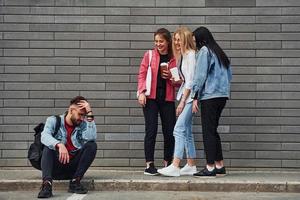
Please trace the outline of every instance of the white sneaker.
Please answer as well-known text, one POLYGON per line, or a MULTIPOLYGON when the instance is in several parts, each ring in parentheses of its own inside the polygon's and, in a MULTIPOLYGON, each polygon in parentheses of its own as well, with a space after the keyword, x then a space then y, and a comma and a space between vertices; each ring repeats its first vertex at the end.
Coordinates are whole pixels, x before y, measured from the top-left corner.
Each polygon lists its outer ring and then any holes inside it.
POLYGON ((158 173, 160 173, 162 175, 167 176, 176 177, 180 176, 180 168, 177 167, 172 164, 167 167, 160 169, 158 169, 158 173))
POLYGON ((197 169, 195 165, 193 166, 191 166, 187 164, 182 168, 180 170, 180 175, 191 175, 191 176, 196 173, 197 173, 197 169))

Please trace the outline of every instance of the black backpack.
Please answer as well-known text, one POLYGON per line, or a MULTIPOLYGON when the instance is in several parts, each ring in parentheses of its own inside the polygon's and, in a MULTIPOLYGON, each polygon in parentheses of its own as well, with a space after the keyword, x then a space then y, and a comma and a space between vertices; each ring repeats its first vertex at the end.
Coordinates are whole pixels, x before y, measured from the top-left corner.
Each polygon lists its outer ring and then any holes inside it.
MULTIPOLYGON (((30 146, 30 147, 28 151, 28 156, 27 156, 30 162, 33 167, 39 170, 41 170, 41 162, 42 154, 44 146, 41 142, 41 134, 44 128, 45 123, 41 123, 35 127, 34 130, 35 132, 34 137, 34 141, 30 146)), ((55 137, 59 129, 61 124, 61 117, 56 115, 56 121, 55 130, 53 134, 53 137, 55 137)))

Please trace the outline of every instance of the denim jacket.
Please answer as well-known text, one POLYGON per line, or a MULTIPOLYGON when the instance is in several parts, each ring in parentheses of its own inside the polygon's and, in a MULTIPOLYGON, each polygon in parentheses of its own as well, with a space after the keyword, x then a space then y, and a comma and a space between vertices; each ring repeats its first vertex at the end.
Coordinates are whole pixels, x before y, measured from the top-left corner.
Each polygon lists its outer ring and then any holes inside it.
MULTIPOLYGON (((55 116, 51 116, 47 118, 44 128, 43 132, 41 134, 41 141, 43 144, 51 149, 55 149, 56 144, 61 143, 66 144, 67 131, 66 131, 64 118, 66 114, 62 114, 64 115, 60 115, 61 119, 61 124, 57 134, 54 138, 51 133, 54 133, 55 128, 56 120, 55 116)), ((89 141, 95 141, 97 136, 97 132, 95 122, 82 121, 82 122, 79 126, 75 127, 71 137, 71 140, 74 146, 78 149, 82 148, 83 144, 84 144, 89 141)))
POLYGON ((192 88, 192 92, 191 96, 195 99, 202 100, 221 97, 230 97, 230 82, 232 78, 231 65, 227 68, 223 66, 214 53, 210 52, 206 46, 203 46, 200 50, 196 55, 196 67, 193 82, 192 88), (196 98, 195 95, 197 94, 199 95, 196 98))

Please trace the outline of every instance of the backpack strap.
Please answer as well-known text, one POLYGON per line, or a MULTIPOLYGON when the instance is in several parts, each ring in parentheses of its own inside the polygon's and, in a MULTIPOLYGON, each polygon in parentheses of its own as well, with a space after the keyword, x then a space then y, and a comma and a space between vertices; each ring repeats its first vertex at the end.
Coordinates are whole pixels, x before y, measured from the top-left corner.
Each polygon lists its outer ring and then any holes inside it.
POLYGON ((54 130, 53 137, 55 137, 56 136, 61 125, 61 119, 59 115, 55 115, 56 119, 55 132, 54 130))

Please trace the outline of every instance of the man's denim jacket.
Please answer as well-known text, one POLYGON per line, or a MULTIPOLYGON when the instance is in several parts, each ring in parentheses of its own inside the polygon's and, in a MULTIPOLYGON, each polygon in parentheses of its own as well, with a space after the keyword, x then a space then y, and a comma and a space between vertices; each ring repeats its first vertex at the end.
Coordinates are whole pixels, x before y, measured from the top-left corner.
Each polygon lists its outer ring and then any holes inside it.
POLYGON ((191 97, 195 99, 202 100, 221 97, 230 97, 230 82, 232 78, 232 74, 230 65, 228 68, 224 67, 215 54, 208 50, 209 49, 204 45, 196 55, 196 62, 195 73, 193 81, 191 97), (194 96, 198 94, 197 98, 194 96))
MULTIPOLYGON (((51 116, 47 118, 44 128, 43 132, 41 134, 41 141, 43 144, 51 149, 55 149, 56 144, 61 143, 66 144, 67 131, 66 131, 64 118, 65 114, 61 115, 60 114, 61 120, 61 125, 55 137, 51 136, 54 132, 55 128, 56 120, 55 116, 51 116)), ((95 123, 94 121, 90 122, 84 120, 79 126, 75 127, 71 137, 71 140, 74 146, 78 149, 82 148, 83 144, 84 144, 89 141, 95 141, 97 136, 97 132, 95 123)))

